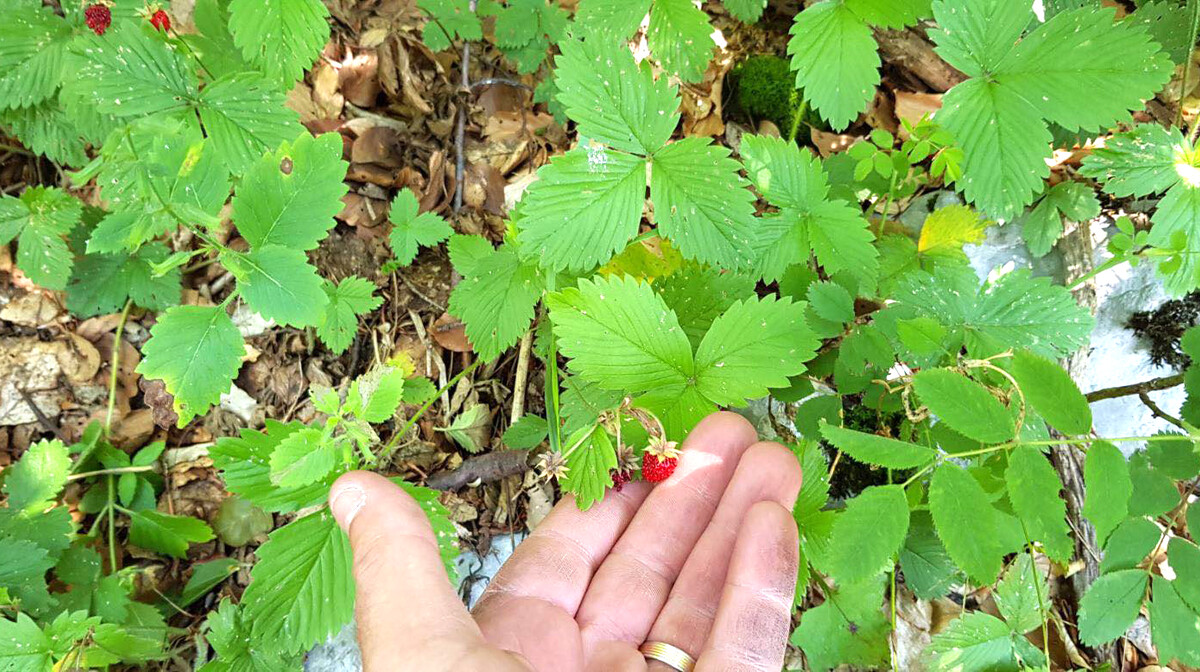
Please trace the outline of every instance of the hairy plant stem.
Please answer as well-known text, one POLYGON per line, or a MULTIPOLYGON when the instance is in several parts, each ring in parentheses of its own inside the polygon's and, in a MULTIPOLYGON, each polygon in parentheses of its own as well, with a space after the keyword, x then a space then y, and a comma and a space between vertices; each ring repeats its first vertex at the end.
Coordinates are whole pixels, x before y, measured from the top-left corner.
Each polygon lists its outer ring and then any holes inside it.
POLYGON ((115 393, 118 380, 121 343, 124 328, 132 305, 132 299, 127 299, 114 333, 113 348, 110 363, 110 375, 107 407, 104 428, 105 437, 109 436, 115 403, 115 393))
POLYGON ((477 359, 453 377, 441 388, 395 433, 376 458, 376 463, 383 463, 392 453, 400 441, 423 415, 427 412, 443 393, 452 388, 458 381, 478 368, 482 363, 483 359, 477 359))

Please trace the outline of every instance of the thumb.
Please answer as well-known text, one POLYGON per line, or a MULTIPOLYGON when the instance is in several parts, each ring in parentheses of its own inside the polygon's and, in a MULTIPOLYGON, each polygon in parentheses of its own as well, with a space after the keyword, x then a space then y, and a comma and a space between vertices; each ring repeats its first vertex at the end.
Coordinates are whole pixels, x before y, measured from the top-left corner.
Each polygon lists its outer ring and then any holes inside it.
POLYGON ((345 474, 331 486, 330 508, 339 525, 348 533, 353 553, 358 635, 366 670, 401 670, 406 662, 422 669, 443 669, 436 664, 442 659, 457 660, 483 644, 482 635, 448 580, 434 534, 422 508, 403 490, 380 475, 361 471, 345 474))

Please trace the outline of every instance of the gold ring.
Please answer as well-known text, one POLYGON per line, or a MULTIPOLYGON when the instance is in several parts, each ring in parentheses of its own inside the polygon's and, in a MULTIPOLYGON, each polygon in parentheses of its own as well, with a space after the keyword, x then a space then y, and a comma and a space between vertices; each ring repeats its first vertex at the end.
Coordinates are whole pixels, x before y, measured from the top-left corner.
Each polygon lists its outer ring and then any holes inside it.
POLYGON ((647 641, 640 646, 639 650, 645 658, 659 661, 680 672, 691 672, 696 662, 689 654, 678 648, 664 642, 656 642, 647 641))

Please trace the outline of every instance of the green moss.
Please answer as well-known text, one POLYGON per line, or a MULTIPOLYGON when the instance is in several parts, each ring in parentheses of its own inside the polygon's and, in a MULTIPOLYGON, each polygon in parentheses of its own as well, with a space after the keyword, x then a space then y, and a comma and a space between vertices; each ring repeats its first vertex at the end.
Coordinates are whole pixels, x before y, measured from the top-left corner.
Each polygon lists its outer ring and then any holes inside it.
MULTIPOLYGON (((749 57, 734 67, 729 76, 734 103, 746 114, 755 120, 767 119, 776 124, 784 135, 789 133, 796 115, 803 107, 803 92, 796 88, 794 74, 787 59, 772 55, 758 55, 749 57)), ((802 112, 804 121, 814 123, 816 118, 802 112)))
MULTIPOLYGON (((836 499, 845 499, 854 497, 866 488, 889 483, 886 470, 863 463, 843 454, 840 459, 830 484, 830 496, 836 499)), ((891 436, 897 437, 905 418, 903 413, 887 411, 879 412, 863 404, 861 397, 856 395, 843 397, 843 427, 869 433, 875 433, 882 428, 886 428, 891 436)), ((911 474, 911 470, 893 471, 891 482, 901 482, 911 474)), ((831 461, 835 456, 838 450, 823 440, 822 445, 831 461)))

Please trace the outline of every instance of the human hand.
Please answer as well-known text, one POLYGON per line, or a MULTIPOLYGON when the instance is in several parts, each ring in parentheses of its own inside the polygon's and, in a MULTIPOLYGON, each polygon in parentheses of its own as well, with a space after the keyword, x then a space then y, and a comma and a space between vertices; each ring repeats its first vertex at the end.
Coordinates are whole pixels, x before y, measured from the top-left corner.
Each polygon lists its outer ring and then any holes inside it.
POLYGON ((568 495, 518 547, 469 614, 448 581, 432 531, 422 510, 408 495, 381 476, 365 472, 346 473, 331 487, 331 512, 350 536, 357 587, 356 618, 365 671, 479 672, 665 671, 674 669, 654 660, 648 664, 638 648, 645 641, 667 642, 696 658, 695 670, 779 670, 783 663, 797 574, 798 533, 790 511, 801 485, 801 470, 795 455, 778 444, 758 442, 752 425, 736 414, 718 413, 705 418, 686 439, 675 474, 656 486, 634 481, 583 513, 568 495))

